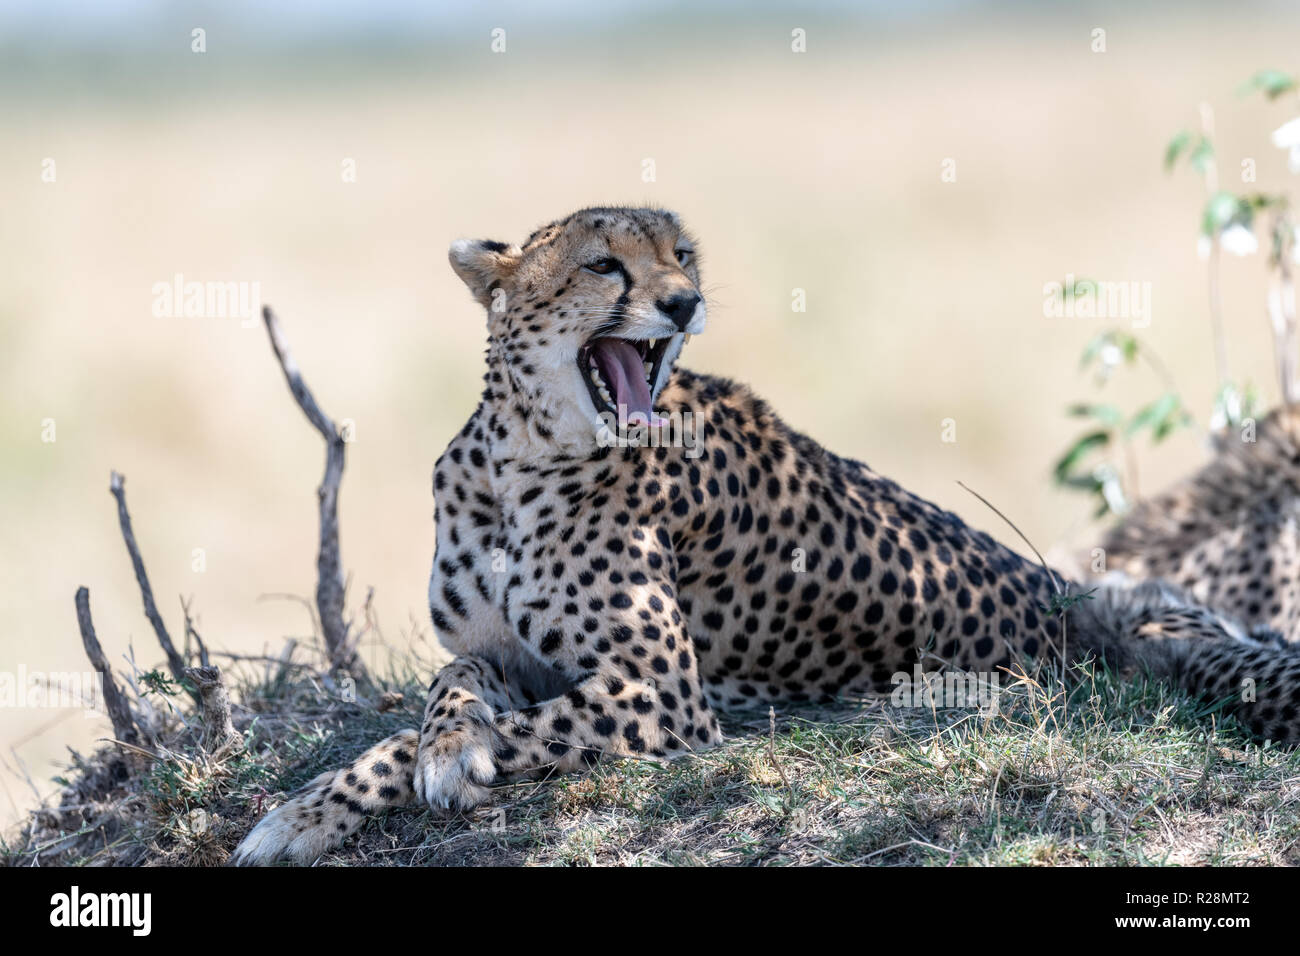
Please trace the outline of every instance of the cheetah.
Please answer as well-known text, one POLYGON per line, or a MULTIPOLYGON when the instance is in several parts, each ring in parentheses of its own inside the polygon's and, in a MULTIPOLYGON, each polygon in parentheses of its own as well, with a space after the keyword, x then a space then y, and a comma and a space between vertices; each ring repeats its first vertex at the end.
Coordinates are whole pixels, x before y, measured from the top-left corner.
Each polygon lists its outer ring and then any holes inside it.
POLYGON ((487 801, 496 782, 578 770, 602 758, 668 759, 706 749, 722 740, 717 714, 724 710, 871 696, 897 687, 896 675, 933 660, 964 672, 995 673, 1018 662, 1105 657, 1124 670, 1141 667, 1201 694, 1230 697, 1244 678, 1259 682, 1258 700, 1228 703, 1260 736, 1295 741, 1300 651, 1160 580, 1099 588, 1090 600, 1060 603, 1056 575, 857 461, 839 457, 788 426, 745 386, 678 366, 683 347, 708 322, 696 243, 673 212, 645 208, 588 208, 546 225, 521 244, 460 240, 450 247, 450 264, 486 312, 488 340, 482 400, 433 468, 436 546, 428 594, 431 620, 453 659, 433 677, 421 726, 392 735, 340 770, 324 773, 258 823, 234 852, 234 863, 308 862, 346 840, 371 813, 411 803, 460 812, 487 801))
POLYGON ((1165 493, 1144 501, 1104 537, 1097 567, 1140 579, 1161 579, 1180 585, 1200 604, 1216 608, 1251 627, 1271 630, 1290 642, 1300 637, 1300 408, 1281 407, 1257 422, 1247 419, 1237 433, 1229 433, 1218 456, 1198 472, 1165 493))

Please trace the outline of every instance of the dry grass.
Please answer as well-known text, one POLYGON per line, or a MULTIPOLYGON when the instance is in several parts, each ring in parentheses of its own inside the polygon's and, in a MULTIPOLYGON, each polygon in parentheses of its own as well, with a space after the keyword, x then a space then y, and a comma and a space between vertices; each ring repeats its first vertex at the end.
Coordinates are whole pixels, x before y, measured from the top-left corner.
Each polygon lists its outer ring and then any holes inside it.
MULTIPOLYGON (((1054 678, 1004 689, 997 713, 902 708, 880 701, 782 713, 770 739, 767 714, 727 717, 728 743, 707 753, 665 764, 631 761, 604 764, 587 773, 497 787, 492 803, 470 814, 447 817, 412 807, 370 822, 342 849, 319 860, 320 865, 397 866, 448 865, 1275 865, 1300 863, 1300 755, 1256 746, 1234 724, 1213 728, 1213 708, 1152 681, 1116 682, 1103 673, 1077 682, 1068 696, 1054 678)), ((72 768, 59 806, 40 809, 5 842, 4 856, 11 865, 220 865, 261 813, 324 769, 341 765, 378 738, 417 721, 422 683, 402 672, 348 704, 310 675, 270 684, 245 667, 237 718, 248 748, 215 760, 199 751, 179 722, 172 724, 157 760, 103 750, 72 768), (404 693, 401 705, 381 713, 373 700, 394 691, 404 693)))

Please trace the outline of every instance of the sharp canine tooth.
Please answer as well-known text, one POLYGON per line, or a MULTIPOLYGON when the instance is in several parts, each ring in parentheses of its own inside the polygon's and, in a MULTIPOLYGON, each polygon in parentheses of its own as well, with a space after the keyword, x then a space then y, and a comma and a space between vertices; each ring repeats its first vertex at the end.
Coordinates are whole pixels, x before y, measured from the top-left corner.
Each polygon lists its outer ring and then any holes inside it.
POLYGON ((657 339, 650 339, 648 342, 648 348, 652 349, 656 346, 657 339))
POLYGON ((653 367, 652 363, 647 361, 643 363, 645 372, 647 376, 651 375, 653 371, 653 367))
POLYGON ((692 335, 691 333, 684 333, 683 344, 687 344, 691 341, 692 335))

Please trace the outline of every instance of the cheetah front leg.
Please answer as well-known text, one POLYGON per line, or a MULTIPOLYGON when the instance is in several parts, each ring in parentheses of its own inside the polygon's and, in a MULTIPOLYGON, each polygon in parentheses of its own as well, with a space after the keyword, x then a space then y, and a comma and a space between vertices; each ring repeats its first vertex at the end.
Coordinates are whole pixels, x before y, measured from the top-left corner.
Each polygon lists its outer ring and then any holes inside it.
MULTIPOLYGON (((581 768, 605 757, 668 758, 710 746, 722 740, 717 719, 705 700, 694 653, 679 612, 654 595, 645 600, 646 613, 614 614, 605 638, 563 630, 558 620, 550 628, 532 623, 519 629, 527 648, 556 668, 573 672, 574 685, 564 694, 531 706, 508 709, 505 687, 490 666, 473 658, 460 658, 446 669, 447 682, 435 681, 426 711, 415 771, 415 793, 432 807, 465 809, 486 801, 491 783, 581 768)), ((607 606, 618 609, 625 602, 618 597, 607 606)))
POLYGON ((464 810, 483 802, 497 776, 494 753, 498 746, 495 722, 498 716, 510 710, 510 699, 504 683, 490 664, 477 656, 461 656, 441 669, 430 687, 422 723, 414 781, 416 797, 435 808, 464 810))
POLYGON ((610 672, 591 676, 560 697, 526 708, 499 712, 489 719, 480 697, 458 696, 443 719, 451 726, 445 731, 436 716, 428 734, 422 737, 415 775, 416 797, 437 808, 467 809, 486 801, 490 784, 529 776, 572 771, 608 757, 668 758, 714 745, 722 739, 716 716, 698 699, 684 705, 678 700, 690 700, 689 693, 669 689, 674 682, 651 679, 626 679, 610 672))
POLYGON ((286 802, 262 819, 232 854, 232 862, 239 865, 263 865, 285 858, 304 865, 343 843, 372 814, 391 807, 403 806, 425 798, 416 771, 416 755, 448 759, 453 772, 448 774, 448 791, 429 801, 436 806, 462 809, 483 801, 496 774, 490 745, 493 715, 509 710, 508 698, 492 667, 478 658, 459 657, 439 671, 431 685, 423 729, 433 746, 420 748, 421 733, 413 729, 400 731, 360 755, 345 768, 322 773, 286 802))
POLYGON ((496 726, 506 742, 496 754, 499 773, 509 776, 534 774, 539 771, 563 772, 590 765, 604 756, 664 759, 711 747, 723 739, 716 717, 699 696, 692 698, 689 682, 677 674, 663 681, 650 677, 628 680, 612 673, 594 675, 562 697, 501 717, 496 726))
POLYGON ((264 865, 280 859, 288 859, 300 864, 308 864, 325 852, 338 846, 361 825, 368 816, 386 808, 404 806, 414 801, 412 786, 418 735, 414 728, 398 732, 368 750, 346 767, 320 774, 284 804, 263 818, 238 846, 230 860, 237 865, 264 865))

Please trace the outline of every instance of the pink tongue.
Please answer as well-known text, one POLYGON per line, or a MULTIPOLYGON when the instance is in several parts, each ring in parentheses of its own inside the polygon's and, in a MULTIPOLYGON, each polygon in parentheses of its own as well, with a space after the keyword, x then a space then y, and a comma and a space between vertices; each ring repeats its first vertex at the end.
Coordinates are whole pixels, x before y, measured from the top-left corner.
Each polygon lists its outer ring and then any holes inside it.
POLYGON ((644 363, 637 349, 627 341, 615 338, 602 338, 593 344, 591 353, 606 383, 609 387, 616 406, 624 406, 627 422, 633 422, 639 415, 643 422, 653 423, 658 418, 652 414, 650 393, 644 370, 644 363))

